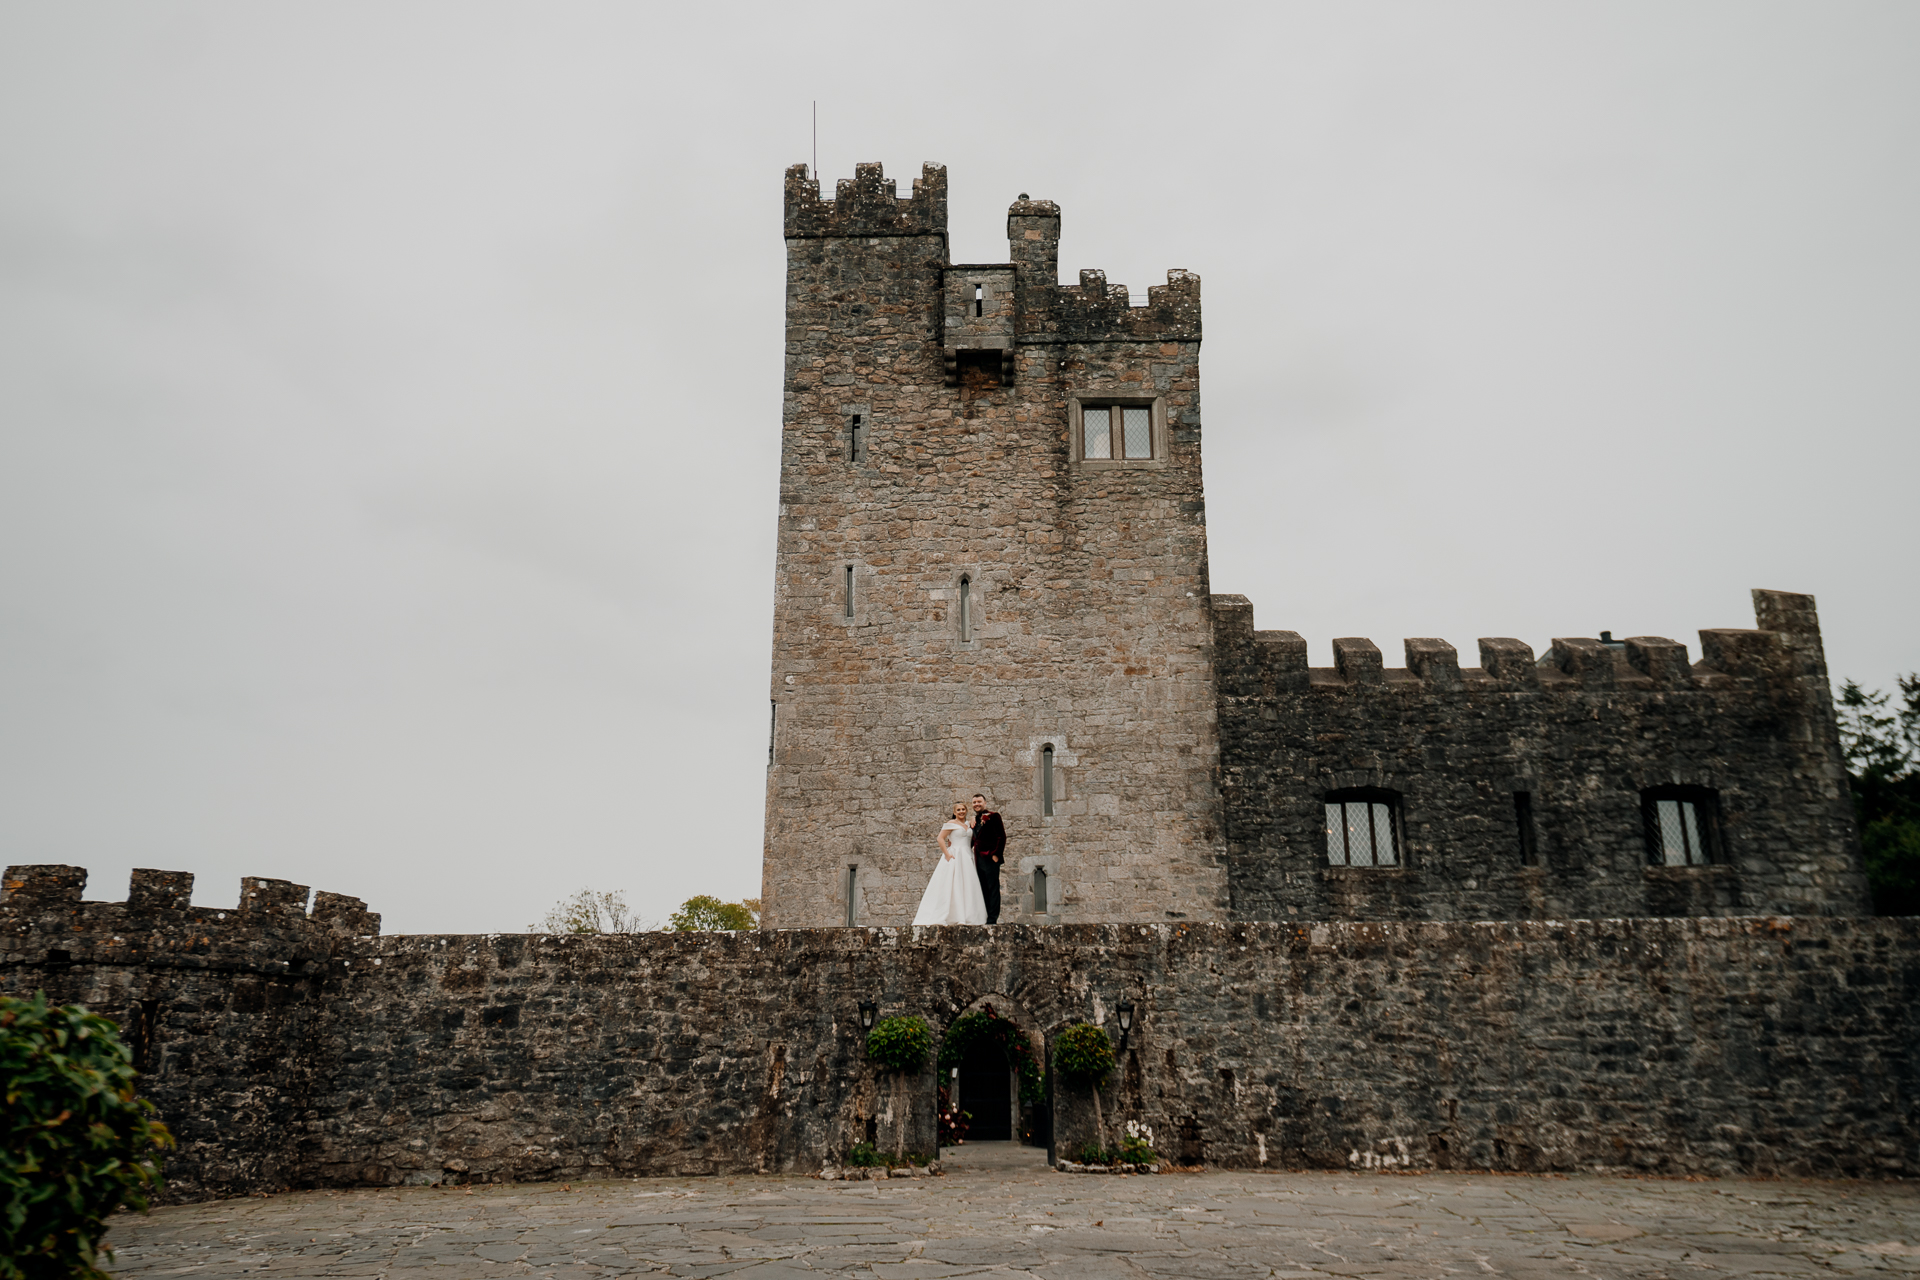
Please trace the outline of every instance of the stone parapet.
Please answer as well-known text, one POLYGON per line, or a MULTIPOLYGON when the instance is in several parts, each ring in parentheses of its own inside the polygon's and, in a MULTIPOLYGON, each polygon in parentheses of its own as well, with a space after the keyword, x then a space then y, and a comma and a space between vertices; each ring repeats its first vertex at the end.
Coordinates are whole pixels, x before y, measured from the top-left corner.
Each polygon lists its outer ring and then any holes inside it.
POLYGON ((602 936, 474 935, 353 937, 307 980, 233 972, 181 975, 132 962, 0 968, 8 991, 38 985, 133 1021, 153 1058, 144 1086, 184 1141, 171 1163, 177 1197, 310 1187, 821 1170, 859 1142, 931 1155, 934 1072, 878 1073, 866 1059, 857 1005, 925 1018, 938 1035, 983 999, 1045 1043, 1079 1021, 1105 1026, 1119 1050, 1099 1122, 1086 1089, 1052 1084, 1053 1147, 1065 1156, 1092 1140, 1111 1147, 1128 1119, 1151 1126, 1165 1160, 1231 1167, 1448 1169, 1908 1177, 1920 1166, 1920 1135, 1909 1102, 1920 1088, 1920 920, 1772 918, 947 927, 602 936), (1136 1007, 1124 1047, 1114 1013, 1123 999, 1136 1007))

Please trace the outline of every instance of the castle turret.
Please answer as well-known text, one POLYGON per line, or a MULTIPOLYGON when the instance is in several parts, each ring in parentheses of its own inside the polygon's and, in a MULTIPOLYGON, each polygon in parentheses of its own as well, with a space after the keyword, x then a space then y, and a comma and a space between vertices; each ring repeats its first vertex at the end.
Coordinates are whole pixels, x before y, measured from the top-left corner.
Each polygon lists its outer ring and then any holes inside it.
POLYGON ((904 199, 876 165, 862 164, 826 203, 803 165, 788 170, 786 367, 763 895, 769 927, 908 923, 939 853, 934 838, 952 803, 982 791, 1009 829, 1003 921, 1206 919, 1224 912, 1198 396, 1198 278, 1176 271, 1137 308, 1121 287, 1057 285, 1058 206, 1024 197, 1009 210, 1010 262, 954 265, 947 260, 945 170, 930 164, 904 199))

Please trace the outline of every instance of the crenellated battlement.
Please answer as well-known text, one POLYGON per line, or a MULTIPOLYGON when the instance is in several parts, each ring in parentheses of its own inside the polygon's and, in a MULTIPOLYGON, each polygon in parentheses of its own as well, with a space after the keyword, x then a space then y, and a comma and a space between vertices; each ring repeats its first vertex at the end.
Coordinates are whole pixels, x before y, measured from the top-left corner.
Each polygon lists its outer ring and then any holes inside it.
POLYGON ((1200 341, 1202 336, 1200 276, 1181 269, 1169 270, 1166 284, 1148 287, 1145 307, 1133 307, 1128 286, 1108 283, 1104 271, 1090 269, 1079 271, 1079 285, 1027 290, 1031 304, 1021 316, 1021 341, 1088 342, 1145 341, 1200 341))
POLYGON ((380 932, 380 917, 356 897, 326 892, 310 895, 309 887, 274 878, 243 877, 236 906, 229 909, 192 906, 192 873, 136 868, 126 902, 84 901, 85 869, 57 864, 9 866, 0 885, 0 958, 10 965, 53 967, 136 964, 196 968, 251 968, 274 973, 321 959, 332 949, 329 939, 374 936, 380 932))
POLYGON ((1529 690, 1545 692, 1711 690, 1775 683, 1800 677, 1825 678, 1824 662, 1812 666, 1806 655, 1819 653, 1820 640, 1811 597, 1757 589, 1753 594, 1759 620, 1791 620, 1800 630, 1713 628, 1699 631, 1702 660, 1689 663, 1687 645, 1664 637, 1640 636, 1620 640, 1557 636, 1539 657, 1530 645, 1512 637, 1482 637, 1477 641, 1479 666, 1461 667, 1456 647, 1441 638, 1410 638, 1403 640, 1404 667, 1386 667, 1380 647, 1364 636, 1334 638, 1332 667, 1310 667, 1307 641, 1295 631, 1254 630, 1252 604, 1240 595, 1212 596, 1216 628, 1223 650, 1237 657, 1233 670, 1236 696, 1308 689, 1328 693, 1363 686, 1436 691, 1529 690))
POLYGON ((945 166, 924 163, 922 176, 914 180, 910 197, 897 196, 895 180, 885 178, 880 163, 857 163, 854 178, 838 180, 833 201, 821 201, 819 183, 804 163, 791 166, 786 170, 784 226, 786 238, 873 237, 938 235, 944 237, 947 230, 947 182, 945 166))
POLYGON ((1511 636, 1481 638, 1477 666, 1463 667, 1454 645, 1434 637, 1403 640, 1404 666, 1387 666, 1380 647, 1365 637, 1335 638, 1332 667, 1309 666, 1307 641, 1296 632, 1255 630, 1252 606, 1242 596, 1212 596, 1223 780, 1237 917, 1272 918, 1291 912, 1353 917, 1728 915, 1749 912, 1847 914, 1861 909, 1865 896, 1812 597, 1755 590, 1756 629, 1703 628, 1697 662, 1684 644, 1664 637, 1556 637, 1542 654, 1511 636), (1391 860, 1354 865, 1328 850, 1327 805, 1358 794, 1384 805, 1397 826, 1391 860), (1659 797, 1687 805, 1709 837, 1695 852, 1650 833, 1659 797))

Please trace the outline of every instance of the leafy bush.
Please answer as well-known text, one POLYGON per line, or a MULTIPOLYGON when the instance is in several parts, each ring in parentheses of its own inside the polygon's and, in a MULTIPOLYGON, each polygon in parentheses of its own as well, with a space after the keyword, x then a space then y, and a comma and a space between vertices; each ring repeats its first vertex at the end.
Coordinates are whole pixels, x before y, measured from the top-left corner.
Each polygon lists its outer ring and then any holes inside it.
POLYGON ((600 892, 583 888, 571 897, 555 905, 538 923, 528 926, 529 931, 560 935, 627 934, 649 931, 650 926, 627 907, 622 891, 600 892))
POLYGON ((983 1040, 1000 1048, 1020 1082, 1020 1101, 1028 1105, 1045 1100, 1045 1071, 1040 1059, 1033 1050, 1030 1039, 1016 1024, 998 1014, 990 1003, 982 1010, 962 1016, 953 1023, 942 1042, 939 1065, 943 1073, 960 1064, 969 1049, 983 1040))
POLYGON ((667 929, 678 931, 750 930, 757 928, 758 900, 750 900, 740 903, 725 902, 711 895, 698 895, 687 900, 669 918, 667 929))
POLYGON ((1866 874, 1875 912, 1881 915, 1920 915, 1920 673, 1898 677, 1900 703, 1890 708, 1888 693, 1863 690, 1854 680, 1845 681, 1836 705, 1842 749, 1846 759, 1855 811, 1860 827, 1866 874))
POLYGON ((1077 1163, 1089 1165, 1107 1165, 1113 1163, 1114 1155, 1096 1142, 1083 1142, 1069 1158, 1077 1163))
POLYGON ((1115 1056, 1111 1041, 1103 1028, 1084 1022, 1066 1028, 1056 1039, 1054 1056, 1056 1069, 1070 1081, 1096 1085, 1110 1074, 1115 1064, 1115 1056))
POLYGON ((112 1253, 100 1245, 106 1217, 122 1205, 145 1210, 148 1190, 163 1183, 155 1150, 173 1144, 165 1125, 151 1118, 152 1105, 135 1096, 132 1060, 113 1023, 78 1006, 48 1007, 41 992, 30 1001, 0 995, 0 1083, 5 1089, 4 1141, 0 1141, 0 1189, 6 1197, 0 1216, 0 1280, 74 1276, 105 1279, 95 1260, 112 1253))
POLYGON ((882 1068, 906 1072, 917 1071, 926 1061, 932 1046, 932 1035, 924 1020, 917 1016, 883 1018, 871 1030, 868 1037, 868 1055, 873 1062, 882 1068))

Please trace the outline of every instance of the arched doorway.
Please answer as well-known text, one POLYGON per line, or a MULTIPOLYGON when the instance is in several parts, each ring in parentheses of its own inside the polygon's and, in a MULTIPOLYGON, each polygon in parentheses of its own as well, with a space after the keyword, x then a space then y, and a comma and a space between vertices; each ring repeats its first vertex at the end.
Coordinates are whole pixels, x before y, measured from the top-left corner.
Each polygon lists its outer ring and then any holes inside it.
POLYGON ((1031 1028, 1031 1022, 1003 995, 978 998, 951 1022, 943 1038, 940 1059, 940 1082, 950 1105, 968 1114, 967 1142, 1017 1141, 1045 1148, 1050 1140, 1050 1116, 1044 1092, 1044 1043, 1031 1028))

